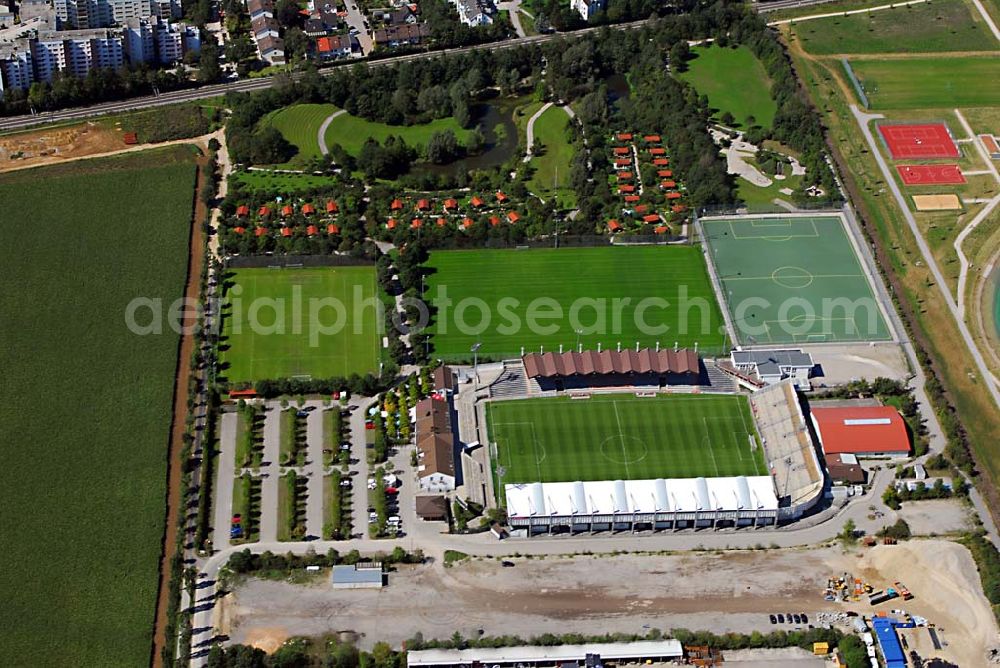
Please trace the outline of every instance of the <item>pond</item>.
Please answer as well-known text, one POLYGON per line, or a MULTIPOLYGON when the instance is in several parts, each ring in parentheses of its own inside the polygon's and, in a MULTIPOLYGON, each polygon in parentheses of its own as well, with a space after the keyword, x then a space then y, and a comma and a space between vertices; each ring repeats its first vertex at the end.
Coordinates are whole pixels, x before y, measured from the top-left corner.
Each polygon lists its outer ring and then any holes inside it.
POLYGON ((603 79, 608 91, 609 102, 613 104, 621 100, 629 99, 631 92, 629 84, 625 75, 619 74, 614 74, 603 79))
POLYGON ((472 110, 475 124, 485 136, 485 149, 481 152, 444 165, 435 165, 427 163, 421 163, 413 166, 410 173, 445 175, 453 176, 478 170, 487 170, 503 164, 516 154, 518 146, 518 131, 513 119, 514 110, 521 101, 514 99, 477 104, 472 110))

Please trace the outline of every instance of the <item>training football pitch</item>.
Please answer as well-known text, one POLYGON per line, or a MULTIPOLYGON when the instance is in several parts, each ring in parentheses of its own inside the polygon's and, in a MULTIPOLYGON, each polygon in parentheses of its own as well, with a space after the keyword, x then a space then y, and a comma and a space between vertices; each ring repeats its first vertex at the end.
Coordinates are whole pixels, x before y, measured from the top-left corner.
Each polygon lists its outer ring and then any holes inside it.
POLYGON ((987 107, 1000 105, 1000 86, 984 84, 996 78, 996 57, 934 57, 883 60, 869 59, 851 59, 850 63, 868 98, 872 109, 921 109, 967 107, 987 107))
POLYGON ((522 345, 527 352, 570 350, 580 346, 587 349, 645 346, 692 347, 697 343, 700 350, 724 350, 727 341, 722 319, 700 250, 693 247, 636 246, 558 249, 445 251, 432 253, 427 263, 426 296, 437 309, 431 328, 435 356, 444 359, 472 359, 471 347, 480 342, 479 358, 519 357, 522 345))
POLYGON ((886 340, 891 337, 869 280, 848 238, 840 216, 810 216, 746 217, 702 220, 703 227, 711 258, 719 277, 733 323, 741 343, 808 343, 886 340))
POLYGON ((232 382, 294 377, 324 378, 378 372, 381 333, 380 322, 374 305, 377 300, 374 268, 367 266, 312 268, 262 268, 234 270, 227 280, 232 283, 226 294, 223 360, 225 364, 223 375, 232 382))
POLYGON ((629 479, 709 477, 768 474, 746 397, 731 395, 682 395, 638 397, 633 394, 609 394, 580 399, 565 397, 490 402, 487 406, 487 422, 490 442, 496 445, 494 468, 501 484, 629 479))

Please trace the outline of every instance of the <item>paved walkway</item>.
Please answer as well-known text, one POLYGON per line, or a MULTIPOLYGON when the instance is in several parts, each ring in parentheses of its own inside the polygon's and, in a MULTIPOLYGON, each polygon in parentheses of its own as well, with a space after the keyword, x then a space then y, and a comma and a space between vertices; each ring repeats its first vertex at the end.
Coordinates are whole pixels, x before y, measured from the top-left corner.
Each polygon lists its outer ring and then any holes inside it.
POLYGON ((527 146, 526 150, 526 154, 523 160, 526 163, 530 161, 532 157, 532 151, 534 144, 534 126, 537 119, 555 103, 550 102, 546 102, 539 110, 534 113, 528 121, 526 128, 526 142, 527 146))
MULTIPOLYGON (((841 17, 846 15, 865 14, 872 12, 898 8, 916 4, 922 4, 930 1, 928 0, 910 0, 906 2, 889 4, 855 10, 823 13, 805 16, 792 19, 787 19, 770 22, 767 25, 780 25, 818 19, 836 17, 841 17)), ((978 3, 978 0, 973 1, 978 3)))
MULTIPOLYGON (((953 242, 960 264, 960 271, 956 296, 959 316, 964 320, 965 314, 965 294, 969 268, 970 264, 962 248, 965 240, 992 212, 1000 202, 1000 195, 986 201, 987 204, 962 230, 953 242)), ((954 112, 966 134, 970 138, 988 169, 974 172, 965 172, 965 174, 989 174, 993 176, 995 181, 1000 185, 1000 176, 987 150, 982 144, 960 110, 956 108, 954 112)))
POLYGON ((335 118, 346 113, 346 110, 338 110, 326 118, 321 125, 317 134, 317 140, 320 151, 322 155, 326 156, 329 152, 325 139, 325 135, 329 126, 335 118))
POLYGON ((513 27, 518 37, 523 39, 526 35, 520 20, 520 4, 521 0, 513 0, 508 2, 500 2, 497 6, 500 11, 507 10, 513 27))

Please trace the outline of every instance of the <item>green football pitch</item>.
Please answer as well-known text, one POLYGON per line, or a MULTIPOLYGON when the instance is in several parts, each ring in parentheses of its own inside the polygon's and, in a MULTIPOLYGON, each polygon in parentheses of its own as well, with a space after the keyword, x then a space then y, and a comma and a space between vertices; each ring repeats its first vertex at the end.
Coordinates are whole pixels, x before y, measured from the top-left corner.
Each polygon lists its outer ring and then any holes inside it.
POLYGON ((848 238, 840 216, 771 216, 703 220, 702 224, 713 263, 720 279, 733 323, 741 343, 807 343, 887 340, 891 337, 868 278, 848 238))
POLYGON ((490 402, 487 406, 487 420, 490 442, 496 446, 494 467, 501 484, 628 479, 711 477, 768 474, 746 397, 731 395, 683 395, 638 397, 633 394, 610 394, 581 399, 565 397, 490 402))
POLYGON ((570 350, 581 346, 586 349, 644 346, 693 347, 697 342, 700 350, 722 351, 727 343, 722 317, 699 249, 693 247, 637 246, 559 249, 445 251, 432 253, 427 264, 426 298, 437 308, 431 328, 435 356, 444 359, 472 359, 471 347, 478 342, 480 358, 519 357, 522 346, 526 352, 570 350))
POLYGON ((277 269, 239 269, 231 272, 225 312, 223 361, 228 365, 222 373, 232 382, 305 376, 321 378, 378 372, 381 330, 374 304, 377 300, 374 268, 365 266, 277 269))

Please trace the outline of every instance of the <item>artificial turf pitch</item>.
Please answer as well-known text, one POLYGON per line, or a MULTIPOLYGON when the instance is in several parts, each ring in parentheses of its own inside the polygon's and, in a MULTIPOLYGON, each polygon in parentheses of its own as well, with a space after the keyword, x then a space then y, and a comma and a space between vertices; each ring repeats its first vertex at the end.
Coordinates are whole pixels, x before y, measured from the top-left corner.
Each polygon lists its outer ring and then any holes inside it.
MULTIPOLYGON (((374 268, 366 266, 273 269, 269 268, 233 270, 230 280, 235 283, 227 292, 225 316, 223 361, 227 364, 223 373, 230 382, 293 377, 325 378, 378 371, 381 331, 374 303, 377 299, 374 268), (330 298, 343 305, 343 325, 336 333, 326 333, 310 319, 311 304, 330 298)), ((324 327, 332 327, 339 319, 334 307, 323 307, 318 313, 317 323, 324 327)))
POLYGON ((425 296, 437 309, 431 328, 434 356, 444 359, 472 359, 471 346, 480 342, 479 358, 517 357, 524 352, 571 350, 580 346, 587 349, 645 346, 692 347, 697 343, 701 351, 723 351, 727 342, 723 322, 699 248, 693 247, 636 246, 558 249, 443 251, 430 254, 425 296), (542 315, 553 312, 558 317, 537 317, 531 327, 529 315, 542 315))
POLYGON ((709 477, 768 474, 746 397, 730 395, 681 395, 638 397, 633 394, 610 394, 581 399, 563 397, 490 402, 487 406, 487 423, 490 442, 496 446, 495 470, 502 484, 630 479, 709 477))
POLYGON ((886 340, 890 335, 867 276, 847 236, 839 216, 774 216, 702 220, 706 242, 725 294, 733 324, 742 343, 810 343, 886 340))

